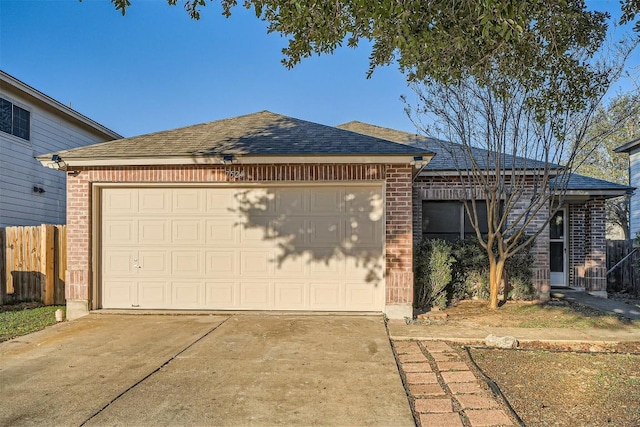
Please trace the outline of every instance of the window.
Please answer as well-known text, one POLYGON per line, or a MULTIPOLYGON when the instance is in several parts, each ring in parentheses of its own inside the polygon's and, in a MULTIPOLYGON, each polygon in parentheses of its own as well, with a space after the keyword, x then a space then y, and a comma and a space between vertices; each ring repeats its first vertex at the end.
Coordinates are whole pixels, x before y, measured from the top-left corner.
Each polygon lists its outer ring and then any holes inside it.
MULTIPOLYGON (((473 237, 475 236, 475 232, 464 209, 464 203, 457 201, 422 201, 422 225, 423 237, 430 238, 438 238, 451 241, 473 237)), ((476 201, 476 208, 481 234, 488 234, 488 225, 486 207, 486 201, 476 201)))
POLYGON ((13 135, 26 140, 30 140, 30 113, 29 111, 18 106, 5 99, 0 98, 0 131, 13 135))

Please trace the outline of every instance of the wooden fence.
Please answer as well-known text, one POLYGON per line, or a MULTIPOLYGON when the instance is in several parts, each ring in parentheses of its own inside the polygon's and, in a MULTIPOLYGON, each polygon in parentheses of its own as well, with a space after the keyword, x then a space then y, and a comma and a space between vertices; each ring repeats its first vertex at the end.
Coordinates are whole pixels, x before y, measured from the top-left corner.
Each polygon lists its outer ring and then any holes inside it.
POLYGON ((607 277, 607 287, 609 291, 620 292, 626 292, 635 295, 640 295, 640 274, 638 270, 640 259, 640 247, 630 256, 626 260, 622 261, 634 249, 632 240, 607 240, 607 271, 610 271, 607 277))
POLYGON ((66 263, 66 226, 44 224, 40 226, 10 227, 0 228, 0 304, 13 301, 30 300, 39 300, 48 305, 65 304, 65 294, 64 290, 66 263))

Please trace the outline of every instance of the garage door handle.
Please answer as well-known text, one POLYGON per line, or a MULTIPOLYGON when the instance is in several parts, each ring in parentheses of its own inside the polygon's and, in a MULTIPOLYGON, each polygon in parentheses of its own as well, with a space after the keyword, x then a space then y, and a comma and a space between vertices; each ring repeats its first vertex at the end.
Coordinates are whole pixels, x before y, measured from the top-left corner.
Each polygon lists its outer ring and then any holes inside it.
POLYGON ((140 269, 141 268, 143 267, 139 265, 135 265, 132 267, 140 269))

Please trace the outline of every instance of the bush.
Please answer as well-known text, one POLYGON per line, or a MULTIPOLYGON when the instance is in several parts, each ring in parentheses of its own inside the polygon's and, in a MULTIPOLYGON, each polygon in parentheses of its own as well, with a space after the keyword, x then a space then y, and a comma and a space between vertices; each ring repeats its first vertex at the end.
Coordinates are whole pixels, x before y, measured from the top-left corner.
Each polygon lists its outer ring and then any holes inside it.
MULTIPOLYGON (((486 252, 480 245, 476 238, 451 243, 441 240, 422 239, 415 252, 415 273, 416 307, 421 308, 436 306, 443 308, 451 301, 473 298, 485 300, 489 298, 489 264, 486 252)), ((531 299, 534 295, 532 272, 534 258, 530 251, 530 247, 527 247, 506 261, 505 273, 511 288, 508 298, 515 299, 531 299)))
POLYGON ((416 307, 422 308, 433 307, 446 308, 448 300, 447 290, 451 282, 452 274, 451 266, 455 260, 451 254, 452 250, 450 245, 446 241, 435 239, 423 239, 416 249, 414 270, 415 272, 416 307))

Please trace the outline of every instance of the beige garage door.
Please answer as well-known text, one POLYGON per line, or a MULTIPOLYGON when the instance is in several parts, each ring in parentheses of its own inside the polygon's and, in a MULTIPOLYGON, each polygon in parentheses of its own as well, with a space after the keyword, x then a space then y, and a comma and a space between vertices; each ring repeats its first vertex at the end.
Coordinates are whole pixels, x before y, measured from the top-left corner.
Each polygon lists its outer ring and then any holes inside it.
POLYGON ((102 190, 101 275, 101 302, 103 308, 273 310, 382 311, 384 304, 383 258, 383 201, 380 187, 316 187, 233 188, 106 188, 102 190))

